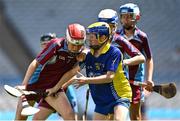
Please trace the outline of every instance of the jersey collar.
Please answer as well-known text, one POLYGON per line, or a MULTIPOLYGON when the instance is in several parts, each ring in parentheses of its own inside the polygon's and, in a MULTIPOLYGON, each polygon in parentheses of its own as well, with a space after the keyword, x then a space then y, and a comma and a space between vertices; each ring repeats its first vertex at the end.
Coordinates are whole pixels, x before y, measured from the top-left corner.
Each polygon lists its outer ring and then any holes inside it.
POLYGON ((138 34, 139 30, 137 26, 135 26, 135 28, 134 35, 128 38, 125 34, 124 31, 125 31, 123 27, 122 30, 120 33, 120 35, 122 35, 125 39, 129 40, 134 39, 138 39, 138 34))
MULTIPOLYGON (((110 43, 108 42, 103 48, 101 52, 100 53, 100 54, 104 54, 108 51, 110 47, 110 43)), ((94 54, 94 50, 92 49, 90 50, 92 55, 94 54)))

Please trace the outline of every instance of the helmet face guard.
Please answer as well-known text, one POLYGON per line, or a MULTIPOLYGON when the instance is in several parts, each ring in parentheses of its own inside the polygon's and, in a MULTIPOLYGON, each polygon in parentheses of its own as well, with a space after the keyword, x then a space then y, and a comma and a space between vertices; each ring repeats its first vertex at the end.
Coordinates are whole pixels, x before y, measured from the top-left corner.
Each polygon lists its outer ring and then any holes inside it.
POLYGON ((95 49, 99 49, 106 41, 107 43, 107 39, 108 41, 110 36, 111 30, 108 24, 104 22, 97 22, 95 23, 94 23, 88 26, 87 31, 88 34, 94 34, 95 35, 97 40, 99 44, 97 45, 90 45, 90 48, 95 49), (104 35, 108 38, 106 38, 102 40, 99 38, 104 35))
POLYGON ((67 42, 68 42, 74 45, 84 45, 86 37, 86 33, 85 29, 82 25, 78 24, 72 24, 70 25, 69 25, 66 31, 66 38, 67 42))
POLYGON ((83 48, 82 48, 77 52, 73 52, 69 50, 69 54, 72 56, 76 56, 80 54, 82 52, 83 48))
POLYGON ((69 32, 66 32, 66 38, 68 42, 74 45, 84 45, 85 41, 84 39, 74 39, 70 37, 69 32))
POLYGON ((89 28, 87 30, 87 33, 93 33, 97 34, 101 36, 101 35, 105 35, 108 36, 109 34, 109 28, 108 28, 105 26, 99 26, 95 27, 89 28))
POLYGON ((111 18, 104 18, 98 17, 98 21, 100 22, 104 22, 108 23, 117 24, 118 18, 118 16, 114 16, 111 18))
POLYGON ((127 4, 120 6, 119 13, 121 14, 119 15, 124 14, 128 14, 128 13, 133 15, 133 20, 131 21, 136 21, 140 20, 140 12, 139 7, 135 4, 131 3, 127 3, 127 4))
POLYGON ((105 42, 106 41, 103 41, 101 42, 99 37, 103 35, 110 37, 109 36, 109 30, 110 32, 109 28, 108 28, 105 26, 98 26, 96 27, 88 28, 87 31, 88 34, 92 33, 96 35, 96 39, 97 38, 99 43, 101 44, 105 42))
POLYGON ((118 16, 117 12, 111 9, 104 9, 103 11, 102 9, 98 15, 98 21, 101 22, 105 22, 109 24, 109 23, 113 24, 117 24, 118 22, 118 16))

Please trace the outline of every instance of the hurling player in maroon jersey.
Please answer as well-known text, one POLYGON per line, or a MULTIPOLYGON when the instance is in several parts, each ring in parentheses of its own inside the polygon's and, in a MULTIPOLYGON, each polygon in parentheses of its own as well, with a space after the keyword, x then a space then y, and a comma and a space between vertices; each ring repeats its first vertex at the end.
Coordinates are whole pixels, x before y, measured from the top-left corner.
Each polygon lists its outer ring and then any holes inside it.
MULTIPOLYGON (((52 39, 47 45, 46 48, 41 51, 38 55, 31 63, 28 68, 23 81, 21 85, 24 85, 28 91, 33 90, 40 90, 45 92, 47 88, 48 89, 54 87, 59 81, 62 82, 62 85, 68 80, 76 74, 72 73, 67 76, 64 80, 63 75, 67 72, 76 67, 78 60, 77 56, 79 56, 84 48, 84 44, 86 37, 86 33, 85 29, 82 25, 78 24, 74 23, 76 24, 72 24, 68 25, 66 32, 66 37, 52 39), (43 66, 43 67, 36 82, 31 84, 28 84, 28 82, 31 77, 36 69, 39 65, 43 66), (53 56, 53 60, 52 62, 52 58, 53 56), (51 61, 50 63, 48 62, 51 61)), ((43 97, 37 96, 39 97, 26 96, 27 100, 38 100, 38 106, 40 110, 37 114, 34 115, 33 120, 43 120, 47 119, 50 114, 55 110, 60 114, 64 120, 74 120, 74 113, 68 100, 65 94, 63 88, 59 89, 55 96, 51 96, 43 97)), ((20 113, 22 109, 22 103, 21 98, 18 103, 17 112, 15 114, 20 113)), ((14 120, 24 120, 23 116, 19 117, 16 115, 16 119, 14 120)))

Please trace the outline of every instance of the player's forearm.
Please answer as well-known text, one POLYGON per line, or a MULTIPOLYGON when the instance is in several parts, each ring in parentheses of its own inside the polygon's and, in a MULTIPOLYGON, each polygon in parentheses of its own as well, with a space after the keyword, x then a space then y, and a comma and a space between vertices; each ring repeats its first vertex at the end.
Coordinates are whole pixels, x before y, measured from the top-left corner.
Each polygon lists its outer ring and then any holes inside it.
POLYGON ((57 90, 63 87, 63 86, 67 81, 71 79, 71 78, 69 77, 74 75, 70 75, 73 73, 69 74, 71 73, 65 73, 63 76, 55 86, 54 88, 57 90))
POLYGON ((77 77, 75 76, 73 76, 69 81, 65 82, 62 86, 62 88, 66 88, 70 85, 72 84, 73 80, 74 77, 77 77))
POLYGON ((29 66, 26 72, 24 79, 22 83, 22 85, 27 85, 29 80, 35 71, 39 64, 38 64, 37 60, 33 60, 29 66))
POLYGON ((77 71, 80 71, 79 65, 78 67, 76 67, 73 69, 65 73, 59 81, 55 86, 55 87, 58 91, 59 88, 63 88, 61 87, 74 76, 77 74, 77 71))
POLYGON ((152 81, 153 73, 154 64, 153 63, 153 59, 151 58, 152 59, 147 59, 146 64, 146 70, 147 76, 146 80, 151 81, 152 81))
POLYGON ((124 59, 123 62, 124 65, 132 66, 133 65, 137 65, 145 62, 145 57, 141 54, 142 55, 138 55, 133 57, 129 59, 124 59))

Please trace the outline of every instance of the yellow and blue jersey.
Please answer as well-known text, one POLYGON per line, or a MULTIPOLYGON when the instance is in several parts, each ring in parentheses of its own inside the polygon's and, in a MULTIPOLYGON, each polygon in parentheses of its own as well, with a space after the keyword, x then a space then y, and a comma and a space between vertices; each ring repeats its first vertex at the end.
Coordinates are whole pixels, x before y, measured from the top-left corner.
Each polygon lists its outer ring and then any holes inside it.
POLYGON ((115 76, 112 82, 111 83, 97 84, 89 84, 89 85, 91 92, 92 97, 96 105, 107 105, 122 98, 128 99, 131 100, 132 92, 131 93, 131 88, 127 79, 124 72, 122 62, 122 55, 119 49, 113 46, 111 46, 108 42, 101 52, 101 55, 98 57, 93 56, 93 51, 89 52, 86 57, 85 63, 86 67, 86 73, 88 77, 94 77, 106 74, 109 71, 115 72, 115 76))

